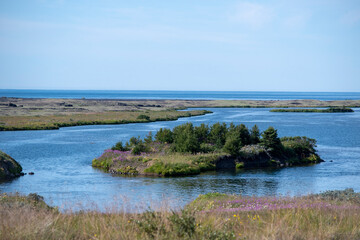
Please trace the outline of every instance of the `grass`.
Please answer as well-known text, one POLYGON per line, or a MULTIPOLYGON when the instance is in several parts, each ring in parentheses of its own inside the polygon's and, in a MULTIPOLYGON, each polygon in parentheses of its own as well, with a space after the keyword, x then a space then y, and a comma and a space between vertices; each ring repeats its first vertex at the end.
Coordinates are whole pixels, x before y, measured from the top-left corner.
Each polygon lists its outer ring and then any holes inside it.
MULTIPOLYGON (((208 171, 215 170, 215 161, 224 153, 203 153, 199 154, 181 153, 168 152, 170 149, 156 149, 155 152, 149 153, 142 153, 139 155, 135 155, 131 154, 131 151, 124 151, 112 150, 108 149, 100 157, 96 158, 92 161, 92 166, 99 168, 114 174, 128 174, 133 175, 140 174, 144 175, 169 176, 178 176, 193 175, 208 171)), ((169 147, 168 145, 154 144, 154 147, 166 148, 169 147)))
POLYGON ((310 113, 308 112, 323 113, 331 113, 348 112, 354 112, 351 108, 343 107, 331 107, 327 109, 273 109, 269 111, 272 112, 303 112, 310 113))
POLYGON ((63 213, 40 204, 31 198, 18 195, 0 195, 0 239, 12 239, 175 239, 297 239, 360 239, 360 194, 349 189, 342 191, 335 191, 301 197, 249 197, 216 193, 211 193, 200 196, 181 210, 175 211, 166 208, 157 211, 149 210, 144 212, 134 213, 112 210, 107 212, 91 211, 69 212, 63 213))
POLYGON ((160 121, 167 121, 176 120, 181 117, 187 117, 203 115, 211 112, 202 110, 185 111, 165 110, 163 111, 131 111, 113 112, 91 113, 85 113, 61 115, 30 116, 0 116, 0 131, 27 130, 39 130, 58 129, 61 127, 73 126, 90 125, 118 124, 137 123, 160 121))

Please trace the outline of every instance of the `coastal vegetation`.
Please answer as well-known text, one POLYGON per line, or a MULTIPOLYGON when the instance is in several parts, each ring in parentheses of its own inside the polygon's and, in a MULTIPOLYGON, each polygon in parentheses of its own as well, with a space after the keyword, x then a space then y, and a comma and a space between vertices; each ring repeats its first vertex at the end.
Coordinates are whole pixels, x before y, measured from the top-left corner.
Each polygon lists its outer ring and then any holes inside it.
POLYGON ((311 107, 315 108, 334 107, 360 107, 360 100, 345 100, 331 101, 309 100, 145 100, 93 99, 54 99, 16 98, 0 97, 0 131, 25 130, 36 130, 57 129, 61 127, 84 125, 133 123, 150 121, 173 120, 179 117, 194 116, 205 114, 207 112, 198 110, 186 113, 174 111, 178 110, 192 108, 287 108, 291 107, 302 108, 311 107))
POLYGON ((317 194, 295 197, 251 197, 218 193, 208 193, 200 196, 180 210, 172 210, 165 207, 154 210, 150 209, 146 211, 131 213, 120 207, 112 206, 106 211, 88 210, 76 212, 68 211, 64 213, 46 205, 41 196, 34 194, 26 196, 15 194, 0 194, 0 238, 5 239, 137 239, 217 239, 221 240, 248 239, 360 239, 360 194, 355 192, 351 188, 341 191, 329 191, 317 194))
POLYGON ((4 152, 0 151, 0 180, 9 179, 21 176, 22 174, 23 176, 21 165, 15 160, 4 152))
POLYGON ((138 174, 160 176, 178 176, 198 174, 202 172, 220 169, 229 169, 253 167, 278 167, 317 163, 322 161, 315 151, 316 140, 305 137, 288 137, 278 138, 277 130, 271 127, 261 133, 256 124, 250 130, 243 124, 236 125, 232 123, 228 126, 224 123, 216 123, 211 126, 204 124, 194 127, 192 123, 186 123, 171 129, 161 128, 154 136, 151 132, 143 139, 134 136, 125 144, 118 142, 112 148, 107 150, 99 157, 92 160, 92 166, 114 174, 129 174, 134 175, 138 174))
POLYGON ((354 112, 353 109, 346 107, 331 107, 327 109, 302 109, 304 108, 298 109, 271 109, 270 112, 307 112, 324 113, 335 113, 350 112, 354 112))
POLYGON ((128 111, 112 112, 90 113, 66 114, 48 115, 40 116, 42 115, 28 116, 0 116, 0 131, 29 130, 41 130, 58 129, 62 127, 88 125, 121 124, 151 122, 158 121, 171 121, 183 117, 187 117, 203 115, 211 112, 204 110, 181 111, 171 110, 165 110, 163 111, 128 111))

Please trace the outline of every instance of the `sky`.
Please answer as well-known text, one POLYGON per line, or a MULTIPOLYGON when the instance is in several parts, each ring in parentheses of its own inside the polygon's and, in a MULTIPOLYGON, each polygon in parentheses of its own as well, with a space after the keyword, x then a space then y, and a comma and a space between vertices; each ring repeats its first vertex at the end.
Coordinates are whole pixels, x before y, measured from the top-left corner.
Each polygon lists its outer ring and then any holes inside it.
POLYGON ((277 0, 255 1, 211 0, 174 0, 170 1, 138 0, 130 1, 110 0, 0 0, 0 89, 149 90, 193 90, 216 91, 311 91, 360 92, 360 0, 277 0))

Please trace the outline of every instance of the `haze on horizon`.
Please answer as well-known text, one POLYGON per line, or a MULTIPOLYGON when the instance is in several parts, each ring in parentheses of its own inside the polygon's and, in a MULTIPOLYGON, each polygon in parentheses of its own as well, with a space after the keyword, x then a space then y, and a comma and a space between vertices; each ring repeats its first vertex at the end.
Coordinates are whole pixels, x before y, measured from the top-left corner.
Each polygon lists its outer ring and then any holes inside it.
POLYGON ((23 0, 15 1, 5 0, 0 2, 0 89, 57 89, 120 90, 193 90, 224 91, 315 91, 360 92, 360 0, 322 0, 290 1, 282 0, 260 1, 220 1, 210 0, 188 1, 151 1, 81 0, 77 1, 63 0, 23 0))

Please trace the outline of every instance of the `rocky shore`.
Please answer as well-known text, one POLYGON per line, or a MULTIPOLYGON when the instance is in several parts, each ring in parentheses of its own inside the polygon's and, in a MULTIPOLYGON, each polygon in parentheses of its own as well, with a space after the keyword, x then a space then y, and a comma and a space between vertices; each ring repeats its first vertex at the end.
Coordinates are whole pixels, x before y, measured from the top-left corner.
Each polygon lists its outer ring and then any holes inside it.
POLYGON ((4 152, 0 151, 0 180, 16 178, 17 177, 24 175, 22 172, 22 168, 20 164, 15 160, 4 152))

